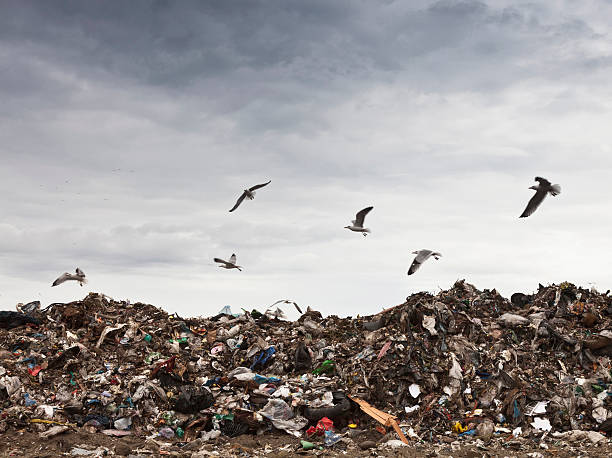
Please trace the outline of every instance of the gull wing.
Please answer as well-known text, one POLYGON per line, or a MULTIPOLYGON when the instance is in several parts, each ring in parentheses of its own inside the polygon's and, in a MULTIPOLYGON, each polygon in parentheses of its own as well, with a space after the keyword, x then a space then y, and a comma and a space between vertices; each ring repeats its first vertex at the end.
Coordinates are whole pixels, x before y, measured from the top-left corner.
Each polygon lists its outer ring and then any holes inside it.
POLYGON ((365 216, 374 208, 371 206, 366 208, 365 208, 360 211, 356 214, 356 218, 354 222, 355 226, 363 227, 365 216))
POLYGON ((540 187, 533 196, 528 203, 524 211, 520 216, 520 218, 527 217, 534 213, 536 209, 537 209, 544 199, 547 193, 547 189, 543 187, 540 187))
POLYGON ((254 191, 263 187, 271 183, 271 181, 270 179, 267 183, 259 184, 254 186, 248 189, 251 191, 254 191))
POLYGON ((289 300, 278 300, 270 306, 270 308, 280 303, 293 304, 297 311, 301 314, 303 314, 302 310, 300 308, 296 302, 289 300))
POLYGON ((228 262, 219 258, 213 258, 214 262, 221 263, 227 265, 228 263, 228 262))
POLYGON ((76 270, 76 274, 79 276, 80 276, 84 277, 85 275, 83 271, 79 268, 77 266, 76 270))
POLYGON ((53 282, 52 287, 57 286, 62 283, 70 279, 71 275, 67 272, 65 272, 53 282))
POLYGON ((417 254, 417 255, 414 259, 408 271, 408 275, 410 275, 416 272, 425 261, 431 256, 433 252, 430 250, 420 250, 417 254))
POLYGON ((235 254, 232 254, 229 260, 230 265, 231 264, 234 264, 235 266, 237 259, 235 254))
POLYGON ((410 275, 414 274, 420 267, 422 263, 417 260, 417 258, 415 258, 412 263, 409 269, 407 274, 410 275))
POLYGON ((241 196, 238 199, 233 207, 228 211, 231 212, 232 212, 238 208, 238 207, 246 197, 246 193, 243 192, 241 196))
POLYGON ((433 253, 433 251, 432 250, 422 249, 424 250, 419 250, 419 251, 415 259, 422 263, 428 259, 433 253))

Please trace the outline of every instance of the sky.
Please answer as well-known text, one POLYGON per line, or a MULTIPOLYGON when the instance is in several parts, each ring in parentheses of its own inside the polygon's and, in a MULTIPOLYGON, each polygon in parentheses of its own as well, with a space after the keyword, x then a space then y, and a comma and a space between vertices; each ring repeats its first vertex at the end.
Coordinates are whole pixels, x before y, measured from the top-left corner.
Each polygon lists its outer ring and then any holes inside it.
POLYGON ((185 316, 214 315, 224 306, 263 310, 278 299, 290 299, 328 315, 368 315, 402 302, 413 292, 447 290, 458 278, 506 295, 537 290, 537 285, 567 281, 604 291, 610 288, 612 144, 612 1, 355 1, 351 0, 203 1, 48 1, 4 0, 0 20, 0 184, 0 308, 14 309, 16 302, 69 302, 95 290, 119 300, 144 301, 185 316), (549 197, 530 218, 518 218, 531 196, 535 175, 562 185, 561 195, 549 197), (428 260, 415 275, 406 276, 414 251, 424 248, 442 252, 441 260, 428 260), (345 229, 359 209, 374 206, 365 223, 373 232, 366 237, 345 229), (55 277, 80 266, 90 281, 82 288, 73 281, 51 288, 55 277), (271 184, 232 213, 228 212, 244 188, 271 180, 271 184), (211 259, 236 254, 243 271, 219 269, 211 259))

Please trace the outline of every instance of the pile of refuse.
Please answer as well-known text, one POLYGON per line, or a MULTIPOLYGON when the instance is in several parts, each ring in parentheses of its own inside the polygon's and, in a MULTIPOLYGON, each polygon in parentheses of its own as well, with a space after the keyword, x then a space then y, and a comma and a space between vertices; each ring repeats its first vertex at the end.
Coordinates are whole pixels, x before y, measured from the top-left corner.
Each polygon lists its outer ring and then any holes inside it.
POLYGON ((191 443, 203 444, 245 435, 288 434, 287 439, 296 449, 375 447, 384 442, 396 446, 413 443, 436 444, 478 439, 486 443, 498 439, 508 444, 529 440, 537 444, 547 440, 605 443, 612 428, 612 296, 566 283, 541 287, 532 295, 517 293, 508 300, 494 290, 481 291, 460 280, 450 289, 437 294, 419 293, 408 297, 404 303, 367 317, 325 316, 309 308, 295 323, 255 310, 233 315, 228 307, 212 318, 183 318, 147 304, 116 301, 94 292, 81 301, 52 304, 42 310, 39 302, 18 305, 18 311, 0 311, 0 432, 26 429, 47 438, 83 428, 90 433, 171 441, 181 446, 191 443))

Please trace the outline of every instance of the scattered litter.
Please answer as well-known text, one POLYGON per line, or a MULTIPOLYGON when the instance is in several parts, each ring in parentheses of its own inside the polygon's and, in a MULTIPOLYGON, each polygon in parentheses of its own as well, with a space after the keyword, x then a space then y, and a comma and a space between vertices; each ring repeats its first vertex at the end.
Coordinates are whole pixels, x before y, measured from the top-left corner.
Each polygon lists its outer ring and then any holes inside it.
MULTIPOLYGON (((284 320, 281 313, 260 313, 250 305, 237 315, 227 307, 211 318, 183 318, 146 304, 119 302, 93 292, 80 301, 41 308, 39 304, 20 305, 17 312, 0 314, 0 430, 4 435, 32 434, 34 438, 67 437, 80 430, 107 440, 128 436, 129 443, 143 441, 133 455, 171 454, 170 447, 206 444, 208 451, 198 450, 201 455, 229 456, 233 437, 278 434, 286 438, 286 452, 341 453, 351 457, 378 446, 398 447, 409 444, 435 448, 448 443, 452 450, 470 443, 492 450, 497 446, 534 453, 541 445, 553 449, 560 440, 574 448, 607 443, 606 434, 612 433, 610 403, 612 399, 612 296, 566 283, 540 287, 537 293, 514 296, 511 302, 492 289, 481 291, 460 280, 451 289, 434 294, 415 293, 402 304, 368 317, 344 318, 324 315, 310 308, 295 322, 284 320), (583 319, 588 312, 596 321, 583 319)), ((114 453, 94 443, 56 451, 74 456, 102 456, 114 453)))
POLYGON ((550 421, 546 418, 535 417, 533 422, 531 422, 531 425, 536 429, 543 431, 551 431, 552 427, 550 421))
POLYGON ((572 430, 574 431, 560 432, 553 432, 551 436, 558 438, 562 438, 566 440, 573 441, 582 441, 588 439, 591 443, 596 444, 605 439, 606 437, 602 434, 598 432, 594 431, 572 430))
POLYGON ((65 432, 69 430, 70 428, 66 426, 53 426, 48 430, 40 433, 39 436, 44 439, 46 439, 60 434, 65 432))
POLYGON ((420 387, 418 384, 414 384, 414 383, 410 385, 409 390, 410 393, 413 398, 418 398, 421 393, 420 387))

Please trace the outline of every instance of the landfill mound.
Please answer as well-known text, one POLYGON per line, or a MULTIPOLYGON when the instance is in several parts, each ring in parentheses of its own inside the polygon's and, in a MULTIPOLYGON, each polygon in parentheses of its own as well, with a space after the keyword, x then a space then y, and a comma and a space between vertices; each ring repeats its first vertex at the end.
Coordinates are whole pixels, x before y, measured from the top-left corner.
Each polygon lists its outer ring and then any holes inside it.
MULTIPOLYGON (((607 435, 612 429, 611 394, 612 296, 565 283, 540 288, 535 295, 515 294, 508 300, 494 290, 481 291, 460 280, 450 289, 437 294, 421 293, 411 295, 406 302, 372 316, 339 318, 308 309, 295 323, 255 311, 234 315, 225 311, 210 318, 182 318, 147 304, 116 301, 94 292, 81 301, 40 308, 40 303, 18 304, 18 311, 0 311, 0 430, 7 438, 26 433, 42 442, 55 440, 58 450, 74 456, 91 456, 163 453, 199 456, 253 452, 262 446, 264 452, 309 453, 374 453, 373 449, 416 447, 441 452, 470 444, 483 449, 501 447, 510 450, 586 447, 607 447, 607 435), (68 437, 97 437, 106 438, 93 444, 79 444, 68 437), (263 447, 260 438, 276 438, 276 444, 263 447), (240 444, 258 437, 248 448, 240 444)), ((0 450, 16 452, 17 442, 3 444, 0 450)))

